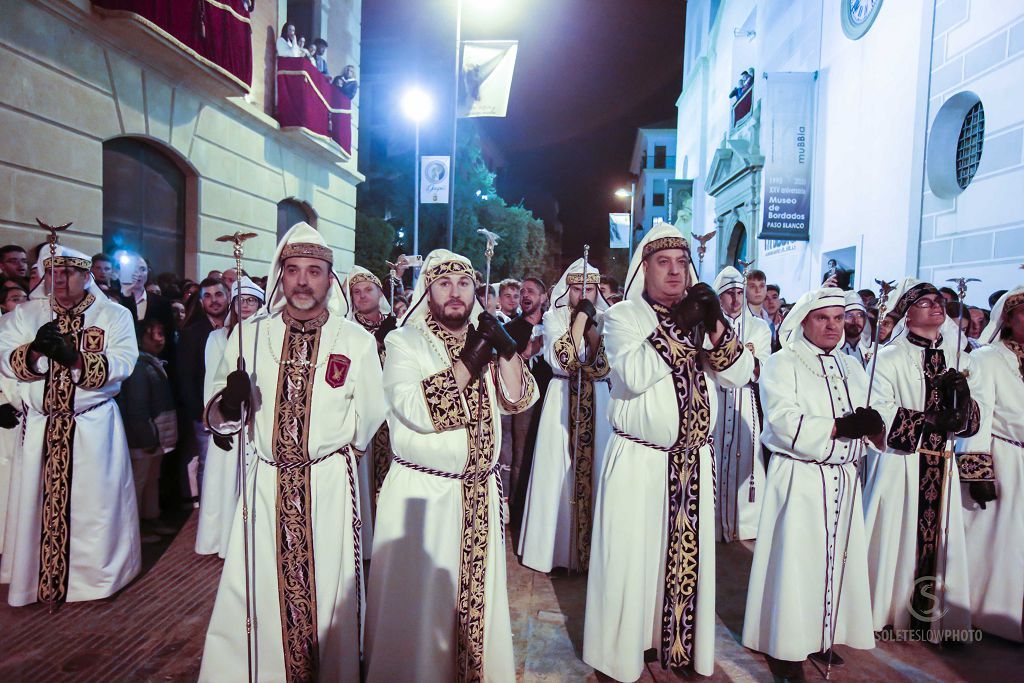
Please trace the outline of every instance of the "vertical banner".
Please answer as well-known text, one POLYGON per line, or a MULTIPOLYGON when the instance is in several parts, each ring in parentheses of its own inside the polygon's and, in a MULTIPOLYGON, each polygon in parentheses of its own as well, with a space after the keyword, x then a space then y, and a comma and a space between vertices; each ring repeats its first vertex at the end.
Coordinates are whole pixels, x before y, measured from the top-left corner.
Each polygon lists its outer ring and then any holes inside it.
POLYGON ((472 117, 506 117, 518 47, 518 41, 464 41, 462 45, 462 65, 460 89, 459 116, 467 118, 472 117))
POLYGON ((758 239, 809 241, 813 147, 815 72, 773 72, 766 75, 767 82, 762 111, 763 118, 761 149, 765 156, 764 174, 765 190, 762 225, 758 239))
POLYGON ((450 173, 450 156, 421 156, 421 163, 420 202, 424 204, 447 204, 449 195, 450 173))
POLYGON ((629 249, 628 241, 630 230, 630 213, 609 213, 610 232, 609 239, 609 249, 629 249))
POLYGON ((692 241, 693 215, 693 179, 668 179, 667 184, 667 222, 674 224, 688 241, 692 241))

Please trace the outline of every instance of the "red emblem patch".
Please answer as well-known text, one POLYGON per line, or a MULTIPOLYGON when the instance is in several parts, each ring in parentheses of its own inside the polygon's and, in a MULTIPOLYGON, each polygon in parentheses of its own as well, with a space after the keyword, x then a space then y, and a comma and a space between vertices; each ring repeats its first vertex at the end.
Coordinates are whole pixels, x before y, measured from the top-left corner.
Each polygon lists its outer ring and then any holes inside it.
POLYGON ((327 383, 333 388, 338 388, 344 385, 351 363, 350 359, 346 356, 341 354, 331 354, 327 363, 325 377, 327 383))
POLYGON ((85 352, 96 353, 102 352, 104 349, 105 331, 98 327, 95 326, 87 328, 83 333, 82 340, 82 348, 85 352))

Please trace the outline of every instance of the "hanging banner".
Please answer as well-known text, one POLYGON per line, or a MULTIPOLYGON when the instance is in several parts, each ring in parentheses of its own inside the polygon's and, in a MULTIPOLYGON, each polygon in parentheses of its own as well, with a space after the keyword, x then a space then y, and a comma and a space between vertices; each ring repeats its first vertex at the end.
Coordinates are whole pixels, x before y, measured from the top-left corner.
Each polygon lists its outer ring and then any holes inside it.
POLYGON ((813 147, 814 97, 816 73, 790 72, 773 72, 766 75, 766 87, 763 104, 761 149, 765 156, 764 175, 765 191, 762 226, 758 239, 809 241, 813 147))
POLYGON ((628 249, 628 244, 630 217, 630 213, 609 213, 610 232, 609 241, 609 249, 628 249))
POLYGON ((450 156, 421 156, 420 202, 424 204, 447 204, 449 195, 450 170, 450 156))
POLYGON ((475 117, 506 117, 518 45, 518 41, 463 41, 462 46, 462 65, 459 104, 459 116, 464 118, 475 117))

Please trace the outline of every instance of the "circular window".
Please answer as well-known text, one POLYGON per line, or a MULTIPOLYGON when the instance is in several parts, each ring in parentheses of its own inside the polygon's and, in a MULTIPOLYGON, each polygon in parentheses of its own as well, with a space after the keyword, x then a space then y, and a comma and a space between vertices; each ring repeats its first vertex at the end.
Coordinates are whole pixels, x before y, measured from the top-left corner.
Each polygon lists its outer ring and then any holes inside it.
POLYGON ((852 40, 857 40, 867 33, 874 21, 884 0, 840 0, 841 6, 840 16, 844 33, 852 40))
POLYGON ((977 171, 982 155, 985 124, 984 106, 974 92, 966 91, 951 96, 940 108, 931 127, 927 149, 927 170, 929 187, 937 197, 949 199, 958 195, 967 188, 977 171))

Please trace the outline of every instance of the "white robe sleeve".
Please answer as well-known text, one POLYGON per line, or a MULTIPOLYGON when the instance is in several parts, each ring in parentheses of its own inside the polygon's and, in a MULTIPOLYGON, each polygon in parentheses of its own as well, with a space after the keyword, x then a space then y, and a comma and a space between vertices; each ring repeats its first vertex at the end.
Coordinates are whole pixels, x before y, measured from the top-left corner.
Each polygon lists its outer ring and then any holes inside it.
POLYGON ((38 367, 28 361, 28 349, 38 330, 27 317, 27 312, 32 303, 16 307, 13 313, 7 314, 3 325, 0 325, 0 372, 7 378, 24 382, 32 382, 42 379, 45 375, 45 368, 38 367))
MULTIPOLYGON (((225 389, 228 374, 236 368, 239 356, 237 337, 239 325, 236 325, 230 334, 222 358, 216 368, 214 379, 209 388, 210 394, 204 413, 204 423, 211 432, 223 436, 229 436, 237 433, 242 429, 243 420, 226 420, 220 411, 221 392, 225 389)), ((260 322, 252 326, 247 326, 245 334, 255 336, 258 332, 260 322)), ((251 380, 253 368, 248 368, 251 380)), ((207 373, 211 371, 212 367, 207 365, 207 373)))
MULTIPOLYGON (((765 444, 773 450, 782 451, 798 459, 816 462, 827 462, 826 455, 831 451, 832 433, 835 421, 832 417, 809 415, 797 400, 798 392, 814 392, 820 388, 812 386, 798 386, 798 376, 796 364, 790 354, 780 353, 772 356, 763 368, 759 387, 766 423, 770 428, 765 434, 765 444)), ((823 396, 822 401, 827 404, 827 397, 823 396)), ((841 457, 835 462, 844 462, 841 457)))
POLYGON ((469 411, 462 393, 458 387, 451 366, 425 377, 417 356, 430 352, 421 346, 417 351, 417 332, 413 327, 392 332, 386 339, 387 350, 383 373, 383 383, 384 393, 393 414, 410 429, 422 434, 446 431, 466 426, 469 422, 469 411))
POLYGON ((98 390, 109 384, 119 384, 132 374, 139 355, 135 330, 135 322, 129 310, 115 304, 108 304, 110 311, 110 322, 105 330, 106 346, 105 351, 97 352, 80 351, 83 366, 82 371, 72 378, 75 384, 84 389, 98 390))
POLYGON ((640 322, 630 312, 628 307, 617 310, 618 304, 606 313, 604 322, 605 348, 611 371, 613 386, 625 388, 627 394, 637 396, 653 386, 660 380, 671 374, 671 369, 648 340, 658 325, 656 319, 649 329, 642 329, 640 322))
POLYGON ((353 406, 356 412, 356 426, 352 444, 358 451, 365 451, 387 415, 387 403, 380 400, 378 389, 382 383, 382 372, 375 339, 367 333, 361 356, 352 362, 359 364, 356 370, 353 406))
POLYGON ((996 347, 987 347, 974 352, 971 359, 971 371, 968 377, 971 398, 976 402, 979 412, 979 428, 972 436, 959 438, 955 447, 957 462, 962 481, 991 480, 996 479, 995 464, 992 453, 993 442, 992 431, 997 398, 996 379, 998 373, 1007 369, 1001 365, 996 347))

